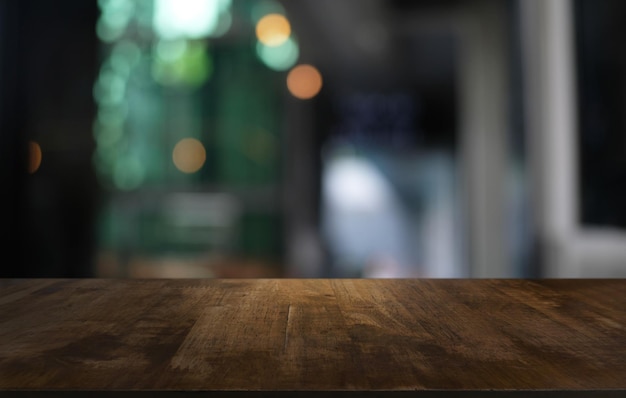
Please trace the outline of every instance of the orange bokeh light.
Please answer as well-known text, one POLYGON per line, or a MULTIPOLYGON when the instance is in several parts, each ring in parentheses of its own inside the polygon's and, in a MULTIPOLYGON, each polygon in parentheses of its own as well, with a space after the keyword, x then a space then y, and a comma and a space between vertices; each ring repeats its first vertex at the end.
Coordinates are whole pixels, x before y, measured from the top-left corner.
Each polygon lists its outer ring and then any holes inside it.
POLYGON ((322 77, 319 71, 314 66, 303 64, 295 67, 290 71, 287 77, 287 87, 291 94, 297 98, 302 99, 308 99, 312 98, 318 94, 322 87, 322 77))
POLYGON ((41 164, 42 158, 42 153, 40 145, 34 141, 29 141, 28 156, 28 172, 31 174, 35 173, 39 168, 41 164))
POLYGON ((273 47, 283 44, 289 37, 291 33, 291 27, 287 18, 279 14, 268 14, 259 20, 256 26, 256 35, 259 41, 264 45, 273 47))
POLYGON ((201 142, 193 138, 184 138, 178 142, 174 148, 172 157, 174 164, 179 171, 186 173, 193 173, 199 170, 204 164, 206 160, 206 151, 201 142))

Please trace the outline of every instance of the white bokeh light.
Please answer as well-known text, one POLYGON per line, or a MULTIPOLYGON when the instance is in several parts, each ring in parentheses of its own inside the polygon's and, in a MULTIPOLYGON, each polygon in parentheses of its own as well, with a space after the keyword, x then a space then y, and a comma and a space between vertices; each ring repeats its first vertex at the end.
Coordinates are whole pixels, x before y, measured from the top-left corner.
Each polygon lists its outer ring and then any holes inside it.
POLYGON ((211 36, 218 33, 222 33, 220 27, 220 19, 230 19, 229 9, 231 4, 231 0, 155 0, 154 27, 156 32, 160 37, 170 39, 182 38, 197 39, 211 36))

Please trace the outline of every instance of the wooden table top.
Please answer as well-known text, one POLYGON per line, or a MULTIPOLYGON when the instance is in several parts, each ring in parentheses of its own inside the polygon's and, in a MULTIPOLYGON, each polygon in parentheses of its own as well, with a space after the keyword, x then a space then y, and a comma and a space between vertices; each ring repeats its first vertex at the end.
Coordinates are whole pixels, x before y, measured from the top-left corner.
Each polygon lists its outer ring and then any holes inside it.
POLYGON ((572 392, 584 392, 579 396, 626 397, 626 280, 614 279, 535 280, 477 279, 0 279, 0 393, 72 391, 176 392, 187 391, 224 393, 295 392, 348 392, 409 393, 413 396, 475 396, 481 392, 509 394, 520 392, 551 396, 572 392))

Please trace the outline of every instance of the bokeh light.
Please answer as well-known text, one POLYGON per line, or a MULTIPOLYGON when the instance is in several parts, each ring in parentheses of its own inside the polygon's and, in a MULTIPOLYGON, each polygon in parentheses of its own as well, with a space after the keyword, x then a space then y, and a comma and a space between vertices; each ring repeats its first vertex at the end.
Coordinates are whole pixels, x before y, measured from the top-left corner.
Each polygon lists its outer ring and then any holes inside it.
POLYGON ((110 43, 120 38, 128 27, 129 23, 135 12, 135 2, 128 0, 101 0, 98 2, 101 13, 96 25, 96 33, 100 40, 110 43))
POLYGON ((39 168, 41 164, 42 158, 42 151, 40 146, 37 142, 33 141, 29 141, 28 148, 29 155, 28 158, 28 172, 31 174, 35 173, 39 168))
POLYGON ((98 104, 108 106, 119 104, 124 101, 126 90, 126 84, 127 82, 125 77, 111 70, 102 70, 100 73, 93 91, 94 97, 98 104))
POLYGON ((159 40, 155 47, 155 51, 158 58, 165 62, 174 62, 180 59, 184 54, 187 49, 188 44, 187 40, 181 39, 176 39, 174 40, 159 40))
POLYGON ((290 71, 287 77, 287 85, 288 89, 293 96, 300 99, 308 99, 312 98, 318 94, 322 87, 322 77, 319 71, 314 66, 306 64, 302 64, 295 67, 290 71))
POLYGON ((232 21, 230 14, 231 0, 156 0, 154 4, 154 18, 153 20, 154 28, 158 36, 169 39, 183 38, 196 39, 219 36, 225 33, 228 29, 232 21))
POLYGON ((173 162, 177 169, 185 173, 193 173, 199 170, 204 164, 206 160, 206 151, 203 145, 199 140, 192 138, 184 138, 175 145, 172 156, 173 162))
POLYGON ((115 162, 113 173, 113 182, 118 189, 125 190, 132 190, 137 188, 144 182, 146 171, 144 164, 137 157, 129 156, 125 156, 115 162))
POLYGON ((129 40, 121 40, 113 46, 110 57, 110 63, 113 70, 121 74, 128 75, 133 68, 137 66, 141 58, 141 50, 136 43, 129 40))
POLYGON ((193 88, 198 87, 205 83, 210 77, 213 71, 213 63, 211 58, 205 47, 206 43, 196 42, 187 42, 183 41, 160 41, 157 45, 155 51, 157 56, 154 59, 152 67, 152 76, 158 83, 168 86, 185 86, 193 88))
POLYGON ((285 71, 294 66, 298 60, 299 54, 299 48, 293 37, 289 37, 284 43, 278 46, 267 46, 258 41, 256 50, 258 56, 265 65, 269 68, 276 71, 285 71))
POLYGON ((289 22, 285 16, 278 14, 269 14, 260 19, 256 25, 256 35, 259 41, 265 45, 272 47, 281 45, 291 36, 291 27, 289 22))

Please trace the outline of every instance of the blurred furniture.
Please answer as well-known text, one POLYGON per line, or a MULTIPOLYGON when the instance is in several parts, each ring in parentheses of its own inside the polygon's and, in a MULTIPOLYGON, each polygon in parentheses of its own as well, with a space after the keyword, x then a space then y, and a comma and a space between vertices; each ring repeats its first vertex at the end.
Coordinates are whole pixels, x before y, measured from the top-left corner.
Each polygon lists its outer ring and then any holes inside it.
POLYGON ((215 277, 222 278, 279 277, 284 274, 285 268, 280 260, 267 255, 278 236, 277 230, 271 228, 272 221, 265 212, 272 212, 267 204, 275 199, 264 191, 246 189, 232 192, 206 191, 175 191, 165 190, 149 190, 118 195, 110 202, 108 219, 101 223, 105 230, 103 242, 96 256, 96 277, 103 278, 199 278, 215 277))
POLYGON ((176 396, 190 394, 217 396, 272 396, 272 392, 285 397, 308 391, 313 396, 364 394, 368 396, 475 397, 487 392, 489 397, 561 397, 565 396, 622 397, 626 395, 626 279, 539 280, 471 279, 152 279, 0 279, 0 396, 52 396, 71 391, 72 396, 101 396, 109 394, 176 396))

